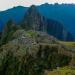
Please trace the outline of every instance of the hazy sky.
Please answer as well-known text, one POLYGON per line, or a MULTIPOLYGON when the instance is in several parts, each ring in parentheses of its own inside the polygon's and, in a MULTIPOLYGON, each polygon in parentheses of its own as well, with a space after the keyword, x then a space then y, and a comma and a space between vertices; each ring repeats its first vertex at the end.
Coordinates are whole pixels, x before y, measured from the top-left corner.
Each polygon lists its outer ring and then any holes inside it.
POLYGON ((51 4, 52 3, 57 3, 55 2, 62 3, 75 3, 75 0, 0 0, 0 10, 5 10, 9 8, 13 8, 12 7, 21 5, 22 6, 29 6, 33 4, 39 5, 40 4, 47 3, 47 2, 51 4))

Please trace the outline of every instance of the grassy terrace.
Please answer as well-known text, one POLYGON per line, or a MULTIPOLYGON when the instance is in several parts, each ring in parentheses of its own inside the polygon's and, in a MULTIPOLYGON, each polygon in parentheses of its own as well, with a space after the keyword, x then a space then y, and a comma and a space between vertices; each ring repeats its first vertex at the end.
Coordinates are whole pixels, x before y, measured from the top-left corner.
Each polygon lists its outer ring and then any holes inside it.
POLYGON ((75 42, 71 42, 59 41, 60 44, 67 47, 69 50, 75 51, 75 42))
POLYGON ((56 70, 49 72, 48 75, 75 75, 75 68, 73 68, 66 66, 67 67, 60 68, 56 70))
POLYGON ((75 42, 69 42, 59 41, 59 43, 60 43, 67 46, 71 47, 75 47, 75 42))

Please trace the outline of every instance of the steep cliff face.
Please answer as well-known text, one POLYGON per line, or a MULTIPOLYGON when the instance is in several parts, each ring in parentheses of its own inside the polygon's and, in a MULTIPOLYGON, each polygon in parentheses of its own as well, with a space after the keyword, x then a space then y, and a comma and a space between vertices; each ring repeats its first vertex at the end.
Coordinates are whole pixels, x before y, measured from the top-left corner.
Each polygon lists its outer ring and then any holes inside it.
POLYGON ((58 3, 54 4, 50 4, 46 3, 47 4, 40 5, 38 8, 38 9, 40 13, 48 18, 50 18, 58 21, 64 24, 62 25, 70 32, 72 32, 70 33, 74 36, 72 37, 75 37, 75 13, 74 15, 75 11, 74 8, 75 10, 75 4, 56 4, 58 3))
POLYGON ((37 10, 35 6, 31 6, 25 14, 22 24, 23 27, 28 30, 30 29, 37 30, 42 30, 46 28, 42 28, 46 25, 48 24, 44 22, 47 22, 47 20, 42 16, 40 14, 37 10))
POLYGON ((63 26, 60 22, 50 19, 48 19, 40 14, 35 6, 31 6, 25 14, 24 18, 22 22, 22 25, 21 25, 25 30, 29 30, 40 31, 46 32, 51 35, 52 35, 58 39, 61 40, 70 41, 74 40, 72 36, 63 26))
POLYGON ((67 29, 63 27, 63 24, 62 24, 57 21, 56 21, 49 19, 47 23, 47 33, 54 36, 55 37, 60 40, 67 41, 74 41, 74 39, 71 33, 67 31, 67 29))

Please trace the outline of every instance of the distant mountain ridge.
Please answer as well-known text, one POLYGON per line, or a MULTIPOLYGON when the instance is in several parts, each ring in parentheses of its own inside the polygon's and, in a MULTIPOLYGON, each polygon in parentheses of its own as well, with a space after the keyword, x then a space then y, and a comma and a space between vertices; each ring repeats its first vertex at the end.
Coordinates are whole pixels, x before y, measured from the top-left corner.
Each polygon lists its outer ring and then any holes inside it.
MULTIPOLYGON (((66 30, 70 32, 73 36, 74 38, 75 36, 75 25, 74 27, 75 22, 74 19, 75 21, 74 11, 75 13, 74 7, 75 9, 75 5, 70 4, 72 5, 64 4, 61 5, 57 4, 54 5, 50 4, 42 4, 44 5, 37 6, 38 11, 44 16, 47 18, 56 20, 60 22, 60 24, 61 22, 64 27, 65 29, 66 27, 66 30)), ((4 11, 0 12, 0 29, 1 27, 0 31, 3 31, 1 30, 6 22, 10 19, 12 19, 15 23, 20 24, 21 21, 23 20, 25 13, 28 9, 28 8, 20 6, 16 7, 15 7, 11 9, 4 11)))
MULTIPOLYGON (((66 27, 67 29, 68 30, 73 34, 75 34, 75 29, 74 31, 75 27, 75 5, 73 4, 57 4, 53 5, 49 4, 45 3, 47 4, 44 4, 38 7, 38 9, 40 13, 48 18, 50 18, 56 20, 60 22, 64 25, 65 29, 66 27)), ((74 35, 74 36, 75 36, 75 35, 74 35)))
POLYGON ((55 37, 60 40, 69 41, 70 41, 74 40, 71 34, 69 34, 71 33, 67 31, 61 23, 55 20, 49 19, 41 15, 37 9, 37 7, 33 5, 27 10, 27 12, 25 14, 23 21, 21 23, 23 24, 21 25, 23 29, 24 28, 26 30, 31 30, 38 31, 42 31, 47 33, 55 37))
POLYGON ((19 7, 15 7, 11 9, 9 9, 5 11, 0 12, 0 28, 1 26, 0 32, 2 30, 4 26, 7 22, 8 20, 12 19, 16 24, 20 22, 22 20, 27 9, 26 7, 18 6, 19 7))

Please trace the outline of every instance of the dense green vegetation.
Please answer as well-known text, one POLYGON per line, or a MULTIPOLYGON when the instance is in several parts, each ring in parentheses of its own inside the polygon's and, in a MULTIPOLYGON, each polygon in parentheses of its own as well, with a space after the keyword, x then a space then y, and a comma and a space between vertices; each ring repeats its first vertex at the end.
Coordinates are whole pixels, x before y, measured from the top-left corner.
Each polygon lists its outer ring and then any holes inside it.
MULTIPOLYGON (((28 51, 22 55, 18 56, 18 55, 15 56, 14 54, 15 50, 13 53, 11 50, 7 50, 7 52, 3 51, 1 51, 0 56, 0 64, 1 62, 0 67, 0 74, 3 75, 43 75, 45 70, 51 70, 55 69, 59 66, 60 67, 67 65, 68 65, 69 61, 70 63, 71 58, 70 57, 58 54, 57 49, 56 47, 49 48, 48 46, 44 47, 41 45, 38 47, 38 50, 35 55, 35 52, 34 54, 30 54, 28 51)), ((22 52, 22 48, 20 51, 20 55, 22 52)), ((17 55, 18 51, 16 51, 16 53, 17 55)))
POLYGON ((12 39, 12 36, 14 32, 18 29, 19 29, 19 26, 16 26, 12 20, 9 20, 6 24, 3 31, 1 35, 0 45, 5 44, 12 39))
MULTIPOLYGON (((8 42, 5 41, 6 44, 2 45, 0 48, 0 75, 43 75, 46 69, 47 70, 52 70, 57 68, 58 67, 62 67, 68 65, 71 60, 71 58, 72 57, 61 54, 58 53, 58 47, 57 45, 51 46, 51 44, 57 44, 59 45, 56 39, 52 37, 51 37, 47 34, 43 32, 33 31, 26 31, 22 29, 20 30, 16 30, 11 36, 12 39, 10 40, 8 40, 8 42)), ((7 40, 9 37, 10 36, 7 36, 7 40)))

